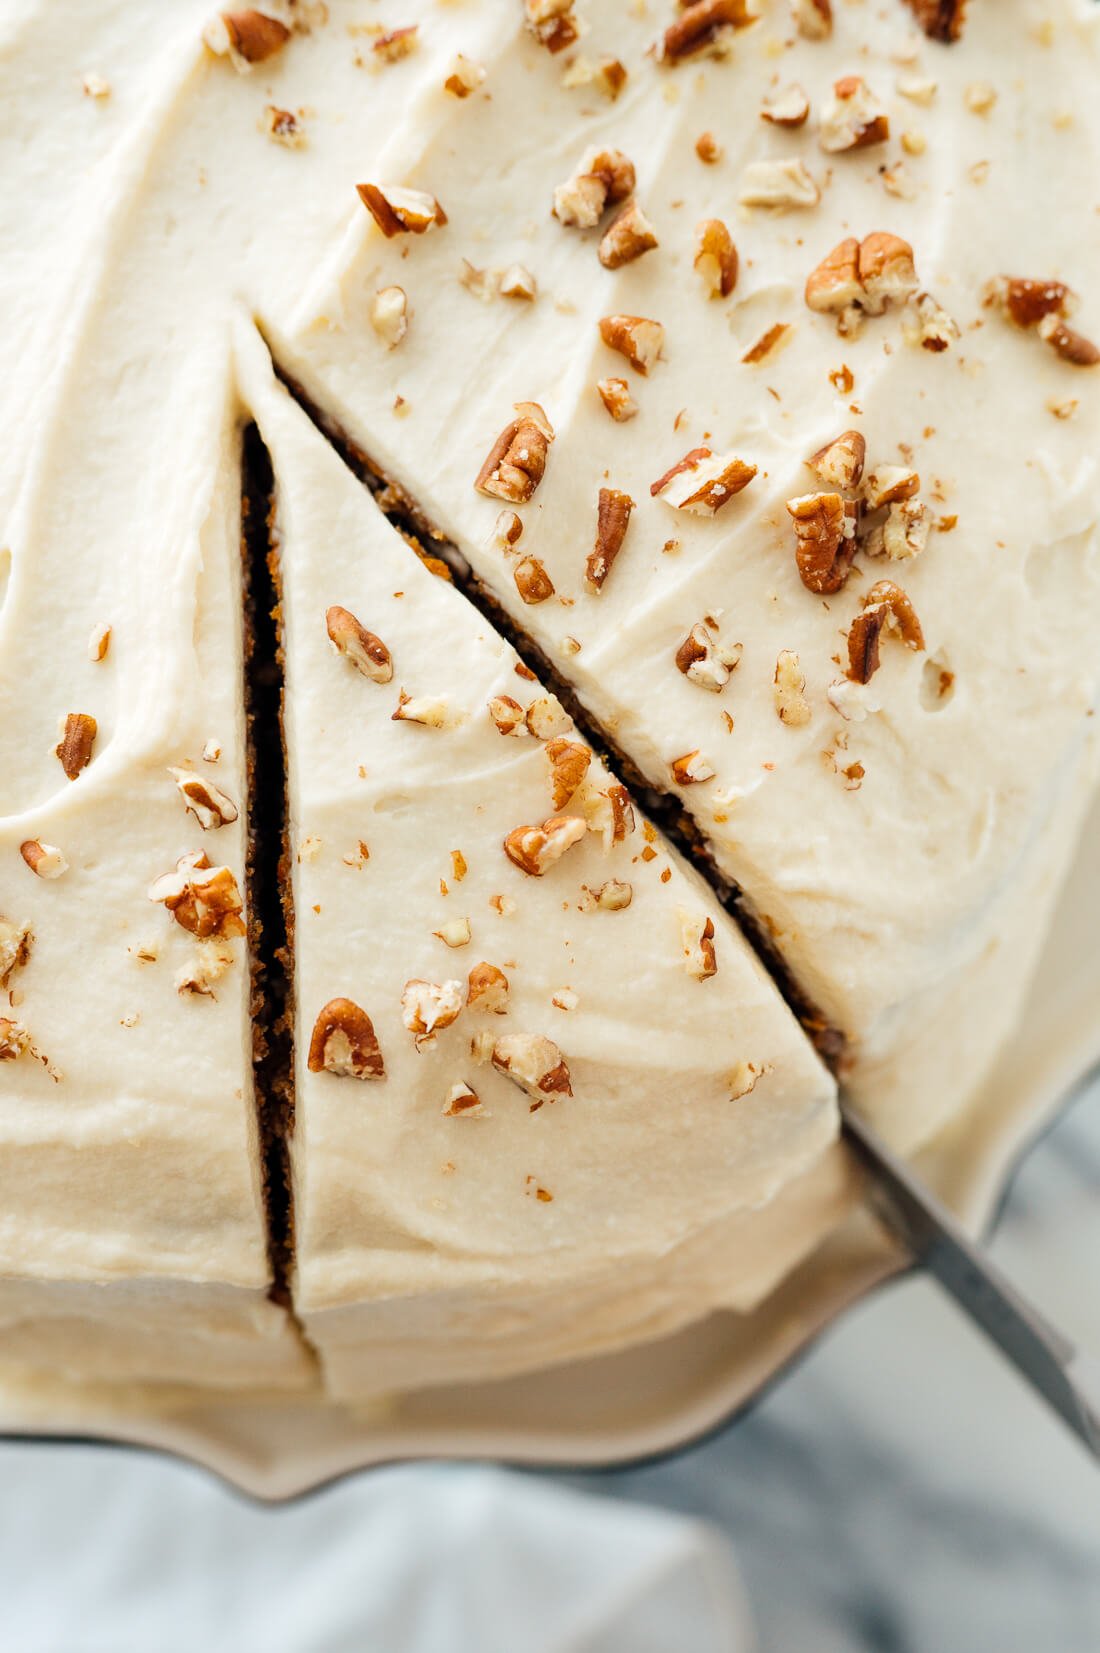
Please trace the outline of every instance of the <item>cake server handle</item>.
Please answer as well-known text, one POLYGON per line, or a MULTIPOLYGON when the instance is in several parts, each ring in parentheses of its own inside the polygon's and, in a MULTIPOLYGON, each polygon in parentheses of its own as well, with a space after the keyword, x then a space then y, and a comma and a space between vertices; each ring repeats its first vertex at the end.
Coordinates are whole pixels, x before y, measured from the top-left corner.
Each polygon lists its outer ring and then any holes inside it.
POLYGON ((920 1265, 932 1274, 1099 1460, 1100 1456, 1100 1364, 1084 1355, 1011 1284, 980 1247, 975 1245, 920 1179, 894 1155, 848 1101, 841 1103, 845 1138, 869 1174, 869 1204, 920 1265))

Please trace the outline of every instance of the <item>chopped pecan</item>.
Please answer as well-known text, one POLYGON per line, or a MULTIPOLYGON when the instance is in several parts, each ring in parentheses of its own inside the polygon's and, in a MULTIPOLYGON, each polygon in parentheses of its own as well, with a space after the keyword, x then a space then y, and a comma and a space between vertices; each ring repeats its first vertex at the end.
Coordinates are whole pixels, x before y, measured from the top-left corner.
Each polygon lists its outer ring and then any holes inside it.
POLYGON ((888 117, 861 76, 849 75, 834 82, 832 98, 823 109, 820 134, 820 146, 828 153, 839 153, 872 146, 887 140, 889 136, 889 122, 888 117))
POLYGON ((411 697, 401 688, 397 707, 391 716, 391 721, 407 721, 433 728, 445 728, 450 721, 450 703, 447 695, 411 697))
POLYGON ((653 226, 636 202, 632 200, 625 205, 608 226, 599 244, 598 255, 601 265, 610 271, 634 261, 659 245, 653 226))
POLYGON ((869 507, 874 509, 912 498, 920 488, 920 475, 908 466, 881 465, 866 474, 862 488, 863 497, 869 507))
POLYGON ((384 1077, 384 1060, 371 1018, 362 1008, 346 997, 337 997, 328 1002, 318 1014, 311 1036, 308 1057, 308 1069, 312 1072, 328 1072, 338 1077, 350 1077, 361 1080, 374 1080, 384 1077))
POLYGON ((326 612, 326 631, 335 648, 361 673, 377 683, 388 683, 393 678, 393 665, 391 653, 385 643, 373 633, 366 629, 350 611, 338 605, 332 605, 326 612))
POLYGON ((676 652, 675 661, 679 671, 695 683, 711 692, 720 693, 739 662, 742 651, 742 644, 724 645, 719 641, 714 621, 706 620, 695 624, 676 652))
POLYGON ((489 547, 507 555, 512 552, 523 534, 523 523, 517 512, 510 510, 503 510, 498 515, 488 541, 489 547))
POLYGON ((537 295, 537 284, 535 276, 522 264, 514 263, 505 268, 500 275, 499 290, 503 297, 533 303, 537 295))
POLYGON ((708 296, 712 298, 727 297, 735 288, 739 266, 738 253, 725 223, 718 219, 703 219, 697 225, 695 231, 695 245, 694 268, 701 278, 708 296))
POLYGON ((175 978, 175 985, 178 993, 215 999, 214 986, 226 973, 235 961, 231 947, 227 943, 209 942, 195 949, 191 957, 178 971, 175 978))
POLYGON ((855 535, 857 507, 843 500, 839 494, 826 492, 799 496, 786 502, 786 508, 794 522, 796 537, 796 563, 800 578, 807 589, 819 595, 829 595, 841 589, 848 577, 857 546, 855 535))
POLYGON ((804 38, 814 40, 826 39, 831 33, 833 24, 831 0, 791 0, 792 17, 799 34, 804 38))
POLYGON ((25 863, 38 877, 49 880, 58 879, 68 868, 68 861, 61 849, 37 839, 23 841, 20 847, 20 853, 25 863))
POLYGON ((397 62, 406 57, 416 50, 419 42, 419 34, 418 25, 413 25, 387 30, 372 39, 371 48, 372 55, 377 61, 389 63, 397 62))
POLYGON ((459 1081, 449 1088, 443 1110, 444 1117, 478 1117, 485 1113, 480 1097, 467 1083, 459 1081))
POLYGON ((595 595, 600 592, 623 545, 635 502, 630 495, 617 489, 604 487, 600 489, 598 500, 596 537, 593 549, 587 557, 585 578, 588 591, 595 595))
POLYGON ((816 182, 800 159, 793 157, 784 159, 767 159, 750 162, 744 169, 738 196, 739 204, 779 209, 812 207, 820 201, 820 191, 816 182))
POLYGON ((551 579, 541 560, 532 556, 525 556, 516 563, 513 570, 514 581, 518 592, 524 603, 533 606, 546 601, 554 595, 555 588, 551 579))
POLYGON ((863 611, 853 621, 848 634, 849 665, 847 675, 852 682, 867 683, 878 668, 880 636, 884 628, 897 631, 903 643, 912 650, 921 651, 925 645, 921 627, 908 595, 892 581, 884 580, 876 583, 865 595, 863 611))
POLYGON ((822 481, 834 488, 850 490, 858 486, 863 474, 866 454, 866 443, 862 433, 849 429, 816 451, 806 463, 822 481))
POLYGON ((614 315, 600 318, 599 331, 604 344, 625 357, 638 372, 645 376, 659 357, 664 339, 664 329, 661 323, 647 318, 627 315, 614 315))
POLYGON ((1006 319, 1023 329, 1035 327, 1047 316, 1052 315, 1068 318, 1076 307, 1076 296, 1069 287, 1060 281, 998 276, 987 283, 982 294, 985 306, 997 308, 1006 319))
POLYGON ((1094 343, 1068 326, 1056 316, 1048 316, 1039 323, 1037 330, 1040 336, 1062 360, 1074 366, 1091 367, 1100 363, 1100 351, 1094 343))
POLYGON ((712 132, 708 130, 700 134, 695 143, 695 151, 699 160, 708 165, 717 164, 722 158, 723 150, 712 132))
POLYGON ((29 958, 33 939, 32 933, 28 925, 8 920, 0 916, 0 988, 7 987, 13 973, 24 966, 29 958))
POLYGON ((447 215, 437 199, 426 192, 397 186, 364 183, 356 186, 359 196, 385 237, 390 238, 406 233, 419 235, 447 223, 447 215))
POLYGON ((523 707, 512 696, 499 695, 491 698, 488 703, 488 710, 491 718, 499 733, 505 736, 525 737, 528 733, 523 707))
POLYGON ((432 933, 450 948, 455 949, 468 945, 473 937, 468 917, 462 917, 444 922, 440 929, 432 933))
POLYGON ((638 406, 631 395, 628 382, 620 377, 607 377, 597 381, 597 390, 607 411, 615 422, 625 422, 637 414, 638 406))
POLYGON ((718 973, 714 940, 715 930, 713 921, 709 916, 693 914, 681 909, 680 917, 684 965, 689 975, 698 980, 706 980, 718 973))
POLYGON ((220 13, 204 30, 204 40, 208 47, 219 56, 228 56, 239 71, 246 72, 255 64, 266 60, 283 48, 290 36, 290 29, 277 19, 257 9, 249 8, 220 13))
POLYGON ((155 880, 148 890, 149 900, 163 903, 182 928, 201 939, 212 937, 228 938, 246 933, 241 916, 243 904, 235 876, 229 866, 212 866, 204 852, 198 851, 183 856, 177 861, 176 870, 155 880))
POLYGON ((699 750, 695 749, 672 760, 670 764, 671 773, 677 784, 684 786, 703 783, 714 778, 716 771, 708 759, 703 756, 699 750))
POLYGON ((628 200, 635 188, 635 168, 624 152, 611 148, 587 150, 573 176, 554 189, 552 213, 565 227, 592 228, 598 224, 607 207, 628 200))
POLYGON ((651 485, 651 495, 662 499, 674 508, 712 517, 735 495, 748 486, 757 473, 757 467, 732 455, 715 455, 706 445, 693 449, 651 485))
POLYGON ((962 32, 967 0, 906 0, 925 34, 933 39, 947 43, 958 40, 962 32))
POLYGON ((459 99, 463 99, 471 95, 480 85, 485 77, 485 69, 459 52, 452 60, 448 73, 443 82, 444 89, 453 96, 459 99))
POLYGON ((402 342, 408 332, 408 300, 404 289, 399 286, 391 285, 378 290, 371 301, 369 314, 372 327, 389 349, 394 349, 402 342))
POLYGON ((772 124, 792 129, 802 126, 807 119, 810 111, 810 102, 802 87, 793 83, 773 90, 764 100, 761 107, 761 118, 772 124))
POLYGON ((583 839, 587 830, 586 820, 577 816, 555 815, 545 820, 540 826, 526 825, 515 828, 504 839, 503 846, 508 859, 528 876, 540 877, 572 847, 583 839))
POLYGON ((884 555, 893 560, 903 560, 918 555, 926 548, 931 526, 931 513, 917 498, 902 498, 889 504, 885 518, 881 523, 875 524, 861 542, 861 549, 871 556, 884 555))
POLYGON ((475 481, 475 488, 483 494, 515 503, 527 503, 533 496, 544 475, 550 446, 554 439, 554 430, 540 405, 533 402, 521 402, 514 405, 517 416, 501 433, 486 459, 475 481))
POLYGON ((910 299, 903 317, 903 331, 907 341, 931 352, 938 353, 947 349, 960 335, 959 327, 929 292, 918 292, 910 299))
POLYGON ((0 1062, 16 1060, 31 1050, 30 1036, 23 1024, 11 1018, 0 1016, 0 1062))
POLYGON ((613 879, 607 881, 594 890, 585 885, 581 885, 581 898, 578 905, 581 911, 615 911, 624 910, 631 905, 633 894, 632 886, 628 882, 613 879))
POLYGON ((468 989, 467 1004, 469 1008, 495 1014, 505 1014, 508 1008, 510 988, 508 979, 501 969, 483 960, 471 969, 468 976, 468 989))
POLYGON ((185 768, 169 767, 168 773, 173 777, 183 799, 185 807, 195 818, 204 830, 215 830, 238 819, 238 809, 228 795, 208 778, 185 768))
POLYGON ((804 726, 811 719, 811 708, 805 697, 805 680, 802 674, 798 653, 790 650, 783 650, 778 654, 774 677, 774 703, 777 714, 782 722, 792 727, 804 726))
POLYGON ((753 365, 767 359, 773 352, 787 341, 792 332, 791 324, 781 322, 772 325, 740 358, 743 363, 753 365))
POLYGON ((544 47, 553 54, 559 53, 577 40, 579 31, 573 11, 574 0, 524 0, 525 19, 527 28, 544 47))
POLYGON ((695 0, 682 8, 679 18, 666 29, 657 46, 657 60, 663 63, 676 63, 705 49, 722 50, 729 34, 756 21, 756 17, 748 11, 746 0, 695 0))
POLYGON ((562 810, 583 783, 593 756, 588 746, 557 736, 546 745, 545 752, 551 766, 551 781, 552 805, 556 812, 562 810))
POLYGON ((918 286, 912 246, 902 238, 888 232, 875 232, 860 241, 858 269, 863 292, 861 306, 868 315, 880 315, 890 304, 904 303, 918 286))
POLYGON ((62 737, 55 751, 67 778, 73 782, 90 762, 98 730, 97 720, 89 714, 72 713, 67 716, 62 737))
POLYGON ((839 243, 811 273, 806 282, 805 299, 809 308, 818 312, 839 313, 842 331, 852 329, 853 317, 882 314, 889 304, 904 303, 918 286, 911 245, 899 237, 885 232, 875 232, 858 242, 853 236, 839 243))
POLYGON ((568 732, 572 727, 572 721, 556 697, 551 695, 537 697, 529 704, 526 714, 526 724, 530 734, 537 739, 545 741, 568 732))
POLYGON ((301 119, 295 112, 272 105, 267 105, 264 112, 264 126, 270 138, 284 147, 291 149, 299 149, 305 146, 306 136, 301 119))
POLYGON ((88 651, 88 658, 95 663, 101 662, 107 655, 109 649, 113 628, 109 625, 100 625, 95 628, 89 640, 88 651))
POLYGON ((572 1096, 569 1069, 558 1046, 545 1036, 520 1033, 504 1036, 494 1042, 491 1059, 492 1065, 509 1078, 533 1099, 532 1112, 547 1101, 553 1102, 559 1096, 572 1096))
POLYGON ((403 1026, 413 1034, 417 1049, 421 1050, 434 1044, 438 1032, 453 1024, 463 1008, 463 990, 461 981, 450 979, 438 984, 417 977, 406 981, 401 1000, 403 1026))

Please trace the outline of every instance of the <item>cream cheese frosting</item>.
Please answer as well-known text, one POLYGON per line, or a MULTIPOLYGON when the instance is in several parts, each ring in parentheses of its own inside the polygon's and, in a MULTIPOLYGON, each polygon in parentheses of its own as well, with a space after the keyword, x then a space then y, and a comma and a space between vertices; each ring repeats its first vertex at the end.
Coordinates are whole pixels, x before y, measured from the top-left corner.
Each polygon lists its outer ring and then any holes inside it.
POLYGON ((34 937, 0 1004, 20 1054, 0 1065, 0 1327, 7 1360, 100 1376, 249 1386, 313 1381, 298 1331, 269 1299, 244 938, 199 942, 148 889, 198 851, 245 889, 247 806, 237 572, 240 425, 257 417, 274 454, 287 595, 291 815, 297 839, 348 844, 298 861, 299 1306, 338 1394, 502 1370, 643 1337, 716 1303, 747 1305, 821 1229, 832 1115, 821 1070, 719 911, 720 976, 698 983, 661 952, 678 908, 712 911, 696 877, 663 842, 636 895, 626 910, 565 915, 548 892, 602 854, 586 838, 543 880, 501 865, 520 891, 511 944, 482 860, 445 899, 421 874, 424 854, 448 860, 436 798, 470 820, 477 777, 500 779, 510 805, 546 788, 539 744, 499 736, 477 710, 513 669, 504 643, 417 564, 270 379, 251 326, 257 321, 278 362, 439 528, 643 776, 679 797, 805 994, 848 1041, 847 1082, 898 1144, 913 1147, 966 1104, 1015 1016, 1096 774, 1097 378, 984 302, 991 278, 1023 275, 1081 291, 1073 329, 1097 337, 1097 17, 1083 0, 973 2, 960 42, 926 42, 901 0, 837 7, 828 37, 808 39, 777 0, 719 56, 657 61, 672 5, 578 4, 582 38, 555 54, 525 25, 523 4, 408 0, 384 18, 348 2, 270 7, 292 30, 251 72, 200 2, 13 0, 0 21, 0 417, 0 916, 34 937), (470 1010, 418 1055, 397 1008, 406 970, 430 979, 496 933, 517 955, 516 1000, 576 1064, 575 1094, 529 1116, 506 1076, 468 1063, 470 1010), (917 556, 861 552, 843 589, 816 596, 799 579, 789 501, 823 489, 804 461, 843 431, 858 430, 880 489, 918 472, 917 556), (406 692, 457 699, 469 720, 447 730, 373 719, 385 691, 333 654, 316 615, 361 593, 382 605, 424 681, 406 692), (838 320, 805 304, 805 280, 836 245, 886 232, 911 243, 923 303, 838 320), (375 986, 385 1088, 301 1068, 323 1000, 375 986), (517 404, 537 404, 554 435, 530 500, 485 497, 473 485, 517 404), (924 648, 883 635, 880 668, 864 686, 846 680, 848 636, 870 586, 888 576, 912 599, 924 648), (756 472, 712 517, 685 511, 685 475, 651 486, 701 445, 756 472), (528 901, 553 936, 637 935, 620 975, 594 950, 551 981, 520 915, 528 901), (604 340, 614 315, 659 321, 664 337, 645 373, 604 340), (661 1110, 653 1076, 685 1071, 713 1090, 713 1139, 677 1129, 707 1105, 679 1089, 661 1110), (622 545, 592 562, 600 489, 633 501, 622 545), (54 750, 71 713, 96 719, 90 763, 69 781, 54 750), (622 175, 585 171, 602 149, 630 159, 636 203, 604 247, 622 175), (419 797, 397 807, 367 734, 387 756, 417 753, 419 797), (238 816, 204 828, 184 796, 194 774, 226 795, 238 816), (761 1248, 751 1211, 783 1185, 792 1223, 761 1248), (479 896, 466 948, 437 940, 460 887, 479 896), (432 226, 386 239, 356 188, 432 226), (457 1083, 492 1093, 488 1120, 442 1114, 457 1083), (627 1166, 608 1203, 595 1195, 621 1136, 627 1166), (696 268, 698 225, 724 224, 741 268, 719 238, 696 268), (771 1063, 754 1091, 731 1102, 730 1072, 771 1063), (623 978, 649 1007, 624 1016, 607 994, 623 978), (357 979, 330 985, 346 927, 357 979), (371 582, 398 565, 417 606, 371 582), (176 987, 200 957, 212 995, 176 987), (842 147, 885 115, 886 142, 842 147), (363 805, 370 862, 351 867, 363 805), (404 870, 398 889, 374 876, 385 857, 404 870), (461 1130, 483 1154, 449 1152, 461 1130), (500 512, 523 523, 512 551, 500 512))

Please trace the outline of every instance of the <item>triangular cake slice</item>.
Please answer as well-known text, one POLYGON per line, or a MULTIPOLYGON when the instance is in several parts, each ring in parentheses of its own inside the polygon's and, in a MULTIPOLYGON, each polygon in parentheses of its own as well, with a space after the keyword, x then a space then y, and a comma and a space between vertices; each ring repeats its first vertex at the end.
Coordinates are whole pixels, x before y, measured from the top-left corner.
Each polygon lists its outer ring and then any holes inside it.
POLYGON ((663 1332, 715 1306, 752 1303, 789 1260, 781 1245, 761 1256, 744 1243, 756 1210, 818 1160, 835 1135, 834 1087, 766 973, 704 882, 658 837, 551 696, 465 597, 422 563, 244 340, 246 394, 273 460, 284 638, 296 982, 295 1303, 333 1393, 341 1397, 526 1369, 663 1332))

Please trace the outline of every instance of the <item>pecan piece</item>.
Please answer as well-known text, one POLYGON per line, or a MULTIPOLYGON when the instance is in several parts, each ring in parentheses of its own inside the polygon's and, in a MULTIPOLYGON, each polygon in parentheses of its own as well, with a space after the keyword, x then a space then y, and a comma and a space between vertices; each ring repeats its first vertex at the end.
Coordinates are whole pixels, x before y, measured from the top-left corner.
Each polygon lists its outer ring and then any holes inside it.
POLYGON ((494 1042, 491 1059, 493 1066, 503 1073, 533 1099, 531 1112, 560 1096, 572 1096, 569 1070, 560 1050, 555 1043, 545 1036, 519 1033, 505 1036, 494 1042))
POLYGON ((73 782, 90 762, 98 730, 97 720, 90 715, 82 713, 70 713, 66 719, 63 735, 55 751, 67 778, 73 782))
POLYGON ((28 925, 7 920, 0 916, 0 988, 7 987, 12 974, 25 965, 30 955, 33 938, 28 925))
POLYGON ((775 709, 781 721, 791 727, 803 726, 811 720, 811 708, 805 697, 805 679, 802 673, 798 654, 790 650, 781 650, 777 658, 773 687, 775 709))
POLYGON ((483 960, 471 969, 468 976, 468 989, 467 1004, 469 1008, 495 1014, 505 1014, 508 1009, 510 987, 508 979, 501 969, 483 960))
POLYGON ((182 928, 201 939, 216 937, 225 939, 247 933, 241 915, 243 904, 234 874, 228 866, 212 866, 204 852, 198 851, 183 856, 177 861, 176 870, 155 880, 148 890, 149 899, 164 904, 182 928))
POLYGON ((600 592, 624 543, 634 503, 630 495, 617 489, 603 487, 599 490, 596 537, 593 549, 587 558, 585 578, 587 590, 594 595, 600 592))
POLYGON ((837 489, 853 489, 858 486, 863 474, 866 454, 866 443, 862 433, 849 429, 815 452, 806 463, 822 481, 837 489))
POLYGON ((460 1081, 451 1086, 448 1092, 442 1112, 445 1117, 477 1117, 483 1115, 484 1111, 480 1097, 467 1083, 460 1081))
POLYGON ((849 331, 861 314, 880 315, 891 304, 901 304, 914 293, 918 285, 911 245, 901 238, 887 232, 875 232, 859 242, 853 237, 847 238, 836 246, 808 276, 805 289, 805 300, 809 308, 818 312, 839 313, 841 331, 849 331))
POLYGON ((362 1008, 346 997, 338 997, 329 1001, 318 1014, 312 1033, 308 1055, 308 1069, 312 1072, 328 1072, 338 1077, 349 1077, 361 1080, 374 1080, 384 1077, 384 1060, 371 1018, 362 1008))
POLYGON ((600 318, 599 331, 604 344, 625 357, 638 372, 645 376, 658 358, 664 341, 664 329, 661 323, 647 318, 627 315, 614 315, 600 318))
POLYGON ((761 108, 761 118, 772 124, 791 129, 798 128, 804 124, 810 114, 810 102, 802 87, 794 83, 777 89, 764 98, 761 108))
POLYGON ((194 816, 204 830, 216 830, 225 824, 229 824, 238 819, 238 809, 226 793, 208 778, 186 768, 170 767, 168 771, 175 781, 188 812, 194 816))
POLYGON ((449 697, 426 695, 411 697, 401 688, 397 707, 391 716, 391 721, 408 721, 432 728, 445 728, 451 720, 449 697))
POLYGON ((395 284, 378 290, 371 301, 369 315, 372 327, 390 350, 394 349, 402 342, 408 332, 408 300, 404 289, 395 284))
POLYGON ((837 493, 818 493, 799 496, 786 502, 786 508, 794 522, 796 537, 796 563, 800 578, 807 589, 819 595, 829 595, 841 589, 848 577, 857 546, 855 536, 856 506, 846 503, 837 493))
POLYGON ((514 581, 521 599, 530 606, 534 606, 547 600, 554 595, 555 588, 551 579, 541 560, 533 556, 525 556, 516 563, 513 570, 514 581))
POLYGON ((481 65, 458 53, 451 62, 448 74, 443 82, 444 90, 458 99, 463 99, 475 92, 485 78, 486 71, 481 65))
POLYGON ((750 162, 744 169, 738 196, 741 205, 781 209, 810 208, 820 201, 820 189, 800 158, 792 157, 784 159, 767 159, 750 162))
POLYGON ((589 747, 557 736, 546 745, 545 752, 551 766, 551 782, 552 804, 556 812, 562 810, 583 783, 591 762, 592 754, 589 747))
POLYGON ((748 11, 746 0, 697 0, 683 7, 679 17, 665 31, 657 47, 657 60, 663 63, 676 63, 705 49, 721 50, 729 33, 756 22, 756 17, 748 11))
POLYGON ((0 1062, 17 1060, 31 1049, 30 1034, 22 1024, 11 1018, 0 1016, 0 1062))
POLYGON ((598 224, 606 208, 628 200, 635 188, 635 169, 629 158, 620 149, 588 149, 574 174, 554 190, 552 213, 565 227, 592 228, 598 224))
POLYGON ((819 142, 826 153, 840 153, 872 146, 887 140, 889 136, 889 122, 888 117, 861 76, 849 75, 834 82, 832 98, 823 109, 819 142))
POLYGON ((23 841, 20 847, 20 854, 25 863, 38 877, 49 880, 57 879, 67 870, 69 864, 62 850, 56 846, 35 839, 23 841))
POLYGON ((676 784, 683 786, 703 783, 714 778, 716 771, 708 759, 703 756, 699 750, 695 749, 672 760, 669 767, 676 784))
POLYGON ((713 921, 709 916, 693 914, 681 909, 680 917, 684 965, 689 975, 700 981, 713 977, 717 972, 716 952, 714 943, 715 929, 713 921))
POLYGON ((597 389, 604 406, 612 419, 618 422, 625 422, 637 414, 638 406, 631 395, 627 381, 618 377, 607 377, 597 381, 597 389))
POLYGON ((711 619, 696 623, 676 651, 675 662, 682 675, 711 692, 720 693, 741 659, 742 644, 723 645, 717 637, 715 624, 711 619))
POLYGON ((792 17, 798 32, 804 38, 814 40, 826 39, 831 33, 833 24, 831 0, 791 0, 792 17))
POLYGON ((483 464, 474 484, 478 492, 514 503, 526 503, 532 498, 544 475, 550 446, 554 439, 554 430, 540 405, 533 402, 514 403, 517 416, 501 433, 483 464))
POLYGON ((204 40, 211 51, 220 56, 228 55, 239 72, 247 72, 257 63, 265 61, 283 48, 290 36, 290 29, 279 20, 255 8, 249 8, 220 13, 204 30, 204 40))
POLYGON ((738 253, 725 223, 717 219, 704 219, 697 224, 695 232, 695 245, 694 268, 701 278, 709 298, 728 297, 736 285, 739 266, 738 253))
POLYGON ((732 455, 716 455, 705 445, 690 451, 651 486, 651 495, 662 499, 674 508, 712 517, 735 495, 748 486, 757 473, 757 467, 732 455))
POLYGON ((573 0, 524 0, 525 21, 528 29, 549 52, 556 54, 574 43, 578 39, 579 31, 573 11, 573 0))
POLYGON ((419 235, 448 222, 446 213, 437 199, 426 192, 397 186, 364 183, 356 185, 358 195, 387 239, 406 233, 419 235))
POLYGON ((1062 360, 1074 366, 1091 367, 1100 363, 1100 349, 1088 339, 1068 326, 1056 316, 1048 316, 1039 323, 1037 330, 1040 336, 1062 360))
POLYGON ((366 629, 350 611, 338 605, 333 605, 326 611, 326 629, 333 646, 361 673, 377 683, 387 683, 393 679, 393 663, 389 649, 375 634, 366 629))
POLYGON ((417 1050, 422 1050, 433 1045, 439 1032, 455 1022, 463 1006, 462 982, 452 979, 439 983, 413 977, 404 984, 401 1001, 403 1025, 413 1035, 417 1050))
POLYGON ((904 644, 912 650, 921 651, 925 645, 921 627, 908 595, 892 581, 884 580, 876 583, 864 596, 864 610, 853 621, 848 634, 849 663, 847 676, 852 682, 867 683, 880 665, 879 645, 882 629, 896 630, 904 644))
POLYGON ((634 261, 659 245, 653 226, 636 202, 632 200, 625 205, 608 226, 599 244, 598 253, 599 261, 604 268, 614 270, 634 261))
POLYGON ((963 28, 967 0, 906 0, 924 33, 931 38, 949 44, 959 39, 963 28))
POLYGON ((583 839, 587 830, 586 821, 581 817, 556 815, 545 820, 541 825, 524 825, 511 830, 502 843, 509 860, 528 876, 540 877, 572 847, 583 839))
POLYGON ((498 732, 505 736, 526 737, 528 733, 523 707, 512 696, 499 695, 491 698, 488 703, 489 714, 498 732))

